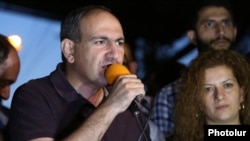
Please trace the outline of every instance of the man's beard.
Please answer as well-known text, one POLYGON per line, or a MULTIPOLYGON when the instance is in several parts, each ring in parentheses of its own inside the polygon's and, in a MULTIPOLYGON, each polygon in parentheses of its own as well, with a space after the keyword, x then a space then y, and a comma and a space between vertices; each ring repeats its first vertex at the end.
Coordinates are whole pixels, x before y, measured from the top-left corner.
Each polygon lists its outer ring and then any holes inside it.
POLYGON ((210 41, 211 42, 206 42, 202 41, 197 35, 197 47, 199 52, 202 52, 207 50, 214 49, 212 46, 213 43, 218 41, 219 40, 224 39, 222 40, 226 40, 229 44, 229 48, 228 46, 227 49, 230 49, 232 46, 234 42, 234 40, 231 40, 227 38, 223 37, 219 37, 215 39, 210 41))

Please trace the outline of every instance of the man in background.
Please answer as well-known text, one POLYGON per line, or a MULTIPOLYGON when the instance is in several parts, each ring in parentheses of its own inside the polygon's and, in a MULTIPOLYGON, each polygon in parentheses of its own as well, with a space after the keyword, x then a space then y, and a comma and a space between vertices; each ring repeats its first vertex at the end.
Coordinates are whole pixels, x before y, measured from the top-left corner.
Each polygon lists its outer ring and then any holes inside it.
MULTIPOLYGON (((9 98, 10 94, 10 87, 17 79, 20 69, 20 61, 17 50, 11 45, 6 36, 0 34, 0 92, 1 102, 2 100, 6 100, 9 98)), ((2 133, 5 128, 8 121, 9 115, 9 109, 1 104, 0 107, 0 125, 1 135, 0 140, 2 140, 2 133)))
MULTIPOLYGON (((234 43, 236 39, 237 31, 233 19, 233 15, 231 7, 227 0, 203 0, 198 6, 196 10, 191 29, 187 33, 188 38, 189 38, 193 45, 197 47, 199 53, 207 50, 211 48, 218 49, 227 49, 231 48, 234 43)), ((174 125, 173 124, 174 116, 173 118, 172 112, 173 106, 175 102, 175 96, 178 90, 178 79, 162 88, 155 98, 152 111, 152 119, 163 133, 166 137, 171 133, 174 125)))

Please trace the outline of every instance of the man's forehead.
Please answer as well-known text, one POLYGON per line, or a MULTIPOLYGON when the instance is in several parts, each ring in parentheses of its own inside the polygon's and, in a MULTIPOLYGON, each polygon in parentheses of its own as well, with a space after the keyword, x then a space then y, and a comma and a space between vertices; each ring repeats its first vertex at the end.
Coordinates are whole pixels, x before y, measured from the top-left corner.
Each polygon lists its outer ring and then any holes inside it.
POLYGON ((198 19, 210 18, 214 17, 215 19, 215 17, 228 18, 232 18, 229 12, 226 8, 222 7, 207 7, 205 8, 204 8, 201 10, 200 11, 198 15, 199 15, 199 18, 198 19))

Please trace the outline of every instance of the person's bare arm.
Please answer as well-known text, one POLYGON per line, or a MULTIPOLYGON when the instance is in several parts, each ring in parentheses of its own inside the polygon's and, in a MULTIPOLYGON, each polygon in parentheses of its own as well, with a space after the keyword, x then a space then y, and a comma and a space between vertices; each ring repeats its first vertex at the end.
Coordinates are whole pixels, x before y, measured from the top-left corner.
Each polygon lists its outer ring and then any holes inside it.
POLYGON ((101 105, 101 106, 97 108, 91 116, 85 121, 81 127, 68 137, 63 141, 67 141, 73 141, 71 140, 78 141, 90 141, 88 140, 96 141, 100 141, 108 128, 118 113, 119 112, 113 111, 116 109, 112 108, 113 110, 107 105, 101 105))
MULTIPOLYGON (((82 126, 81 126, 73 133, 65 139, 63 140, 66 141, 100 141, 106 131, 116 116, 117 114, 117 112, 110 110, 109 106, 104 105, 99 107, 98 107, 88 119, 84 122, 82 126)), ((39 138, 33 139, 30 141, 54 141, 54 139, 52 138, 48 138, 42 137, 44 138, 39 138)))

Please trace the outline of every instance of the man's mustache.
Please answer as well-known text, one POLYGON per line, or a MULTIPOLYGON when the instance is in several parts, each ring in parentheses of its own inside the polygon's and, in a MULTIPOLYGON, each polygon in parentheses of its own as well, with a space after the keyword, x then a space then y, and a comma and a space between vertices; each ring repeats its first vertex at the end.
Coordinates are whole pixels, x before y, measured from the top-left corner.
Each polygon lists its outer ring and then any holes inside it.
POLYGON ((222 39, 225 40, 231 44, 232 44, 232 41, 229 39, 223 36, 220 36, 218 37, 214 40, 211 41, 211 43, 215 42, 222 39))

